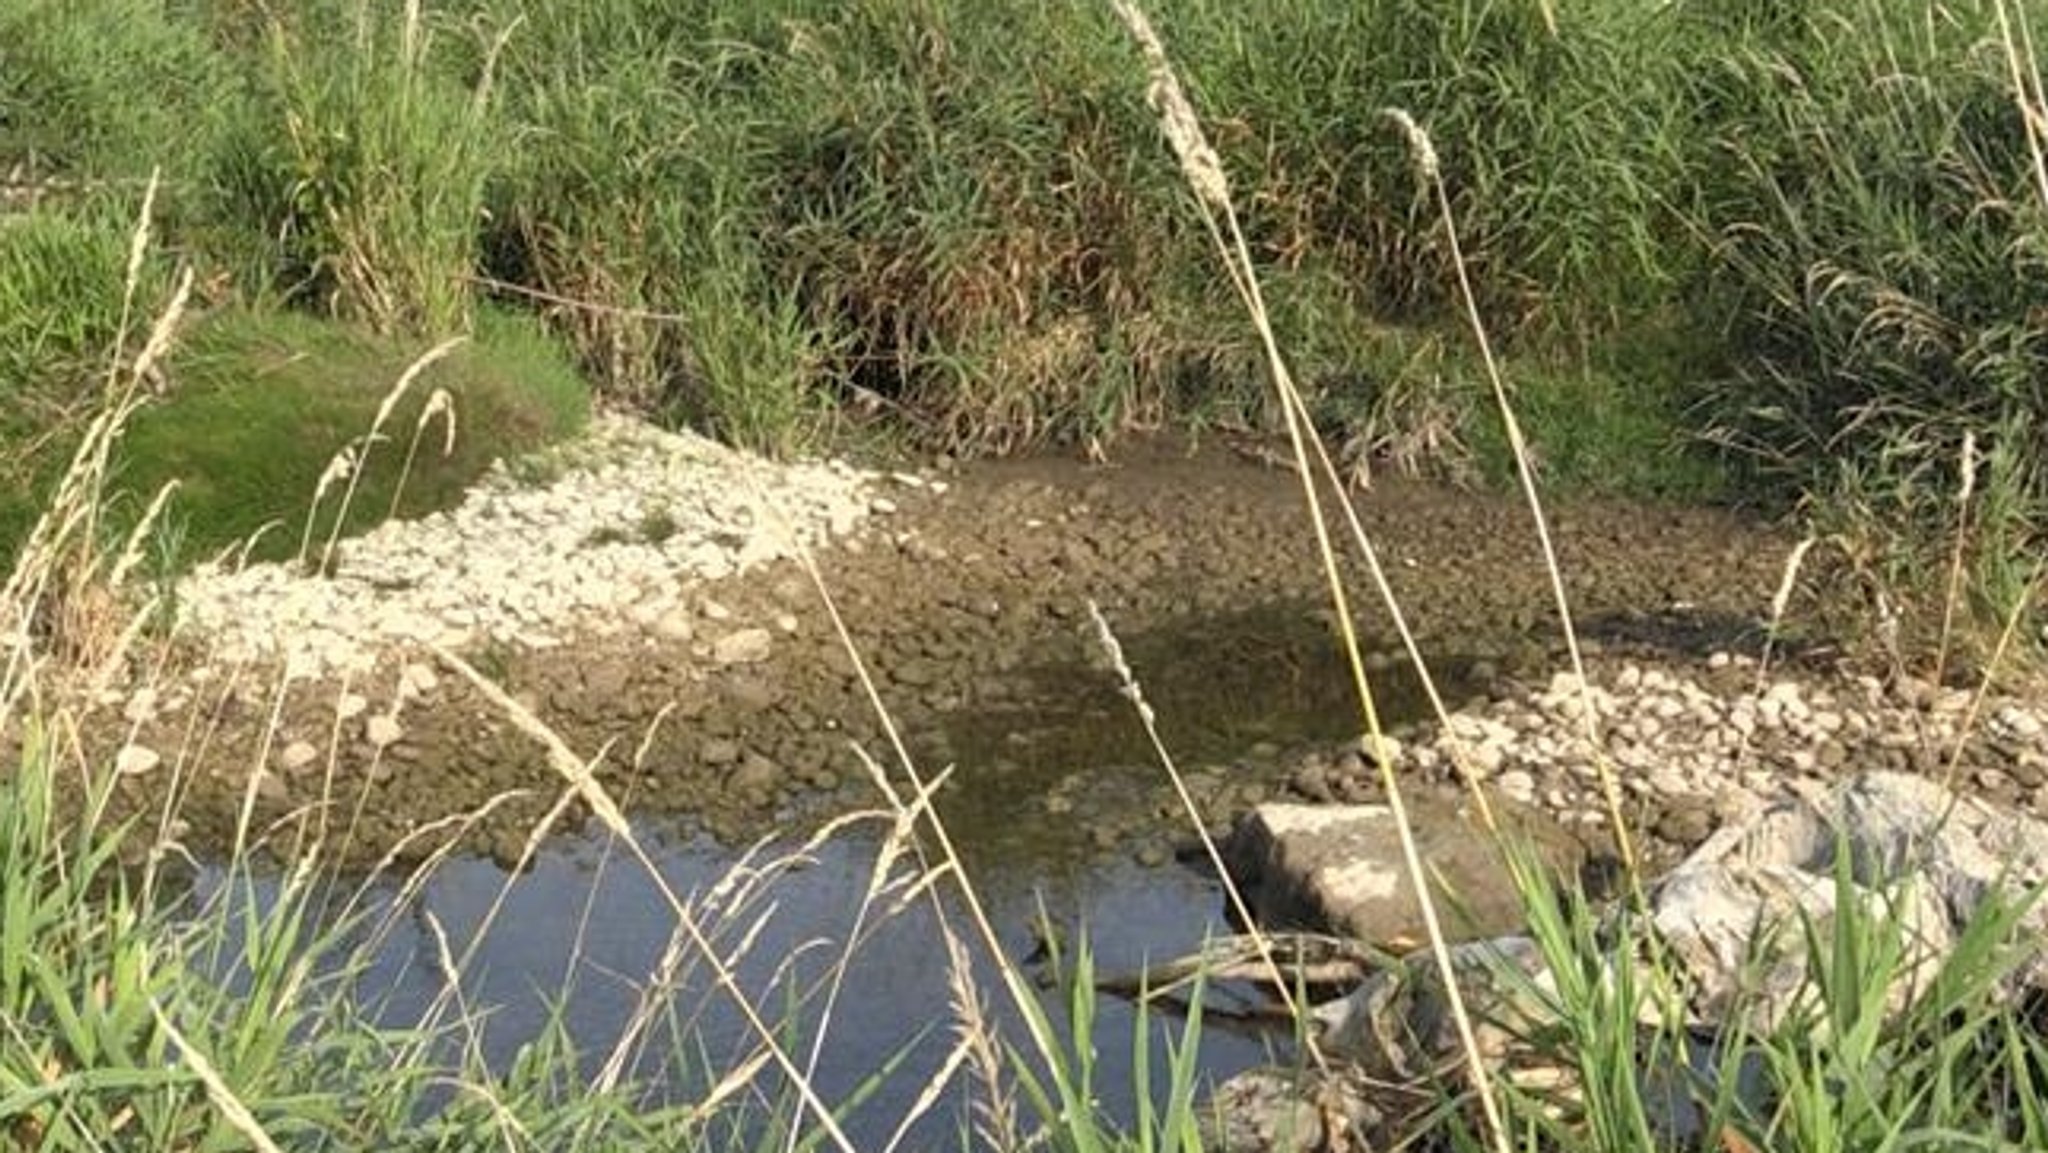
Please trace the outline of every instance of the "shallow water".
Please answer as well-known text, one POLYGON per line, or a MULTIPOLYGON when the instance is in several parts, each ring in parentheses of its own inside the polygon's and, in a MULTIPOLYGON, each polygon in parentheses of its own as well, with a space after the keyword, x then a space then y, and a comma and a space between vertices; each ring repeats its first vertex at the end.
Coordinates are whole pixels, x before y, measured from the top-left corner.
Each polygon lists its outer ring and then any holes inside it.
MULTIPOLYGON (((1001 701, 975 700, 910 741, 928 768, 954 766, 940 806, 1005 953, 1020 960, 1033 953, 1039 909, 1074 941, 1085 930, 1099 973, 1125 973, 1194 951, 1205 937, 1228 933, 1215 880, 1163 859, 1165 837, 1189 827, 1162 804, 1171 796, 1144 732, 1101 661, 1079 643, 1058 643, 1006 681, 1001 701)), ((739 984, 772 1021, 790 1017, 792 991, 814 988, 858 935, 816 1053, 815 1087, 828 1103, 846 1102, 896 1057, 903 1063, 844 1119, 858 1148, 881 1148, 945 1059, 955 1037, 945 949, 929 899, 913 900, 889 916, 887 898, 862 914, 879 840, 879 822, 855 825, 785 867, 786 840, 745 856, 673 824, 648 823, 640 831, 663 878, 678 893, 710 902, 718 949, 734 951, 739 984), (760 876, 758 889, 743 898, 715 895, 722 880, 760 876)), ((484 1015, 479 1048, 493 1068, 506 1069, 560 1007, 588 1077, 602 1069, 673 944, 677 920, 640 864, 598 835, 551 840, 526 873, 511 876, 483 857, 447 861, 374 946, 357 994, 383 1024, 410 1028, 450 993, 440 952, 476 951, 460 987, 461 1004, 484 1015)), ((1283 758, 1230 759, 1253 745, 1328 739, 1356 728, 1343 673, 1322 620, 1307 608, 1275 607, 1127 638, 1126 653, 1160 712, 1167 739, 1215 789, 1269 789, 1283 758)), ((754 1037, 695 949, 683 948, 662 1020, 633 1047, 622 1071, 663 1100, 694 1101, 709 1091, 704 1072, 734 1069, 754 1050, 754 1037)), ((1134 1117, 1134 1005, 1105 995, 1096 1020, 1097 1096, 1114 1117, 1134 1117)), ((1231 991, 1217 989, 1201 1049, 1203 1077, 1213 1081, 1288 1050, 1288 1038, 1218 1026, 1231 991)), ((921 1122, 908 1147, 954 1144, 968 1117, 969 1076, 963 1071, 952 1094, 921 1122)), ((982 947, 972 951, 983 996, 1009 1044, 1029 1048, 1029 1038, 982 947)), ((791 1053, 809 1060, 826 1010, 815 996, 794 1012, 791 1053)), ((1154 1016, 1150 1095, 1164 1099, 1165 1039, 1183 1028, 1179 1017, 1154 1016)), ((1412 687, 1391 682, 1390 716, 1413 713, 1412 687)), ((945 915, 967 935, 960 895, 943 888, 945 915)), ((395 882, 372 890, 371 904, 388 908, 398 900, 395 882)), ((1058 993, 1041 989, 1051 1017, 1065 1026, 1058 993)))
MULTIPOLYGON (((601 840, 577 837, 546 845, 529 872, 511 878, 482 858, 452 860, 427 884, 412 907, 387 923, 355 988, 378 1022, 395 1028, 416 1026, 450 990, 441 960, 443 939, 455 953, 480 940, 476 964, 464 973, 459 998, 481 1020, 479 1048, 492 1068, 506 1070, 561 1004, 586 1077, 596 1077, 628 1028, 643 989, 660 974, 676 920, 642 867, 601 840)), ((831 968, 853 934, 874 859, 876 838, 856 831, 827 842, 802 867, 780 871, 714 931, 721 950, 736 948, 743 924, 757 933, 734 965, 740 984, 765 1015, 776 1021, 796 1061, 816 1060, 815 1089, 834 1106, 851 1100, 873 1074, 898 1058, 901 1065, 841 1121, 858 1148, 881 1149, 943 1062, 954 1038, 946 960, 931 904, 915 899, 894 916, 871 910, 819 1043, 822 1002, 814 997, 792 1016, 784 1011, 790 990, 811 988, 831 968)), ((1111 859, 1079 872, 987 877, 980 893, 1006 953, 1021 960, 1035 947, 1029 927, 1040 902, 1085 924, 1099 972, 1125 971, 1196 948, 1206 934, 1225 933, 1214 883, 1180 868, 1152 869, 1111 859)), ((754 1036, 694 951, 686 949, 662 1018, 623 1068, 657 1100, 699 1100, 708 1089, 704 1067, 716 1074, 735 1067, 755 1049, 754 1036), (674 1059, 701 1051, 709 1065, 674 1059)), ((1118 1118, 1134 1117, 1132 1042, 1137 1017, 1130 1002, 1105 996, 1099 1001, 1096 1038, 1099 1100, 1118 1118)), ((734 853, 703 842, 656 840, 652 854, 664 879, 680 894, 702 894, 733 870, 734 853)), ((1204 1077, 1219 1078, 1258 1062, 1285 1040, 1210 1028, 1201 1048, 1204 1077)), ((964 1071, 952 1093, 913 1129, 907 1148, 951 1144, 970 1119, 964 1071)), ((1029 1048, 1023 1021, 1007 1005, 984 951, 974 951, 982 994, 1007 1042, 1029 1048)), ((1182 1028, 1180 1019, 1161 1013, 1152 1019, 1154 1096, 1165 1091, 1164 1039, 1182 1028)), ((371 907, 391 907, 397 886, 385 884, 370 893, 371 907)), ((959 898, 949 894, 944 904, 955 925, 965 927, 959 898)), ((1052 1017, 1061 1015, 1058 993, 1040 989, 1052 1017)), ((761 1090, 773 1096, 776 1078, 763 1077, 761 1090)), ((217 873, 201 889, 218 889, 217 873)))

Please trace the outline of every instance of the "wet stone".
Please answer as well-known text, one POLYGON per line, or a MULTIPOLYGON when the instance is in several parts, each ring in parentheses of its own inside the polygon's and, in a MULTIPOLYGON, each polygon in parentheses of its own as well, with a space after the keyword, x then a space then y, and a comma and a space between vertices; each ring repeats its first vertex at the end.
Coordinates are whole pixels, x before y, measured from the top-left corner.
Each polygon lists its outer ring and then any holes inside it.
POLYGON ((732 786, 738 790, 758 794, 766 793, 780 787, 785 783, 787 775, 782 767, 767 757, 757 753, 749 753, 743 757, 729 779, 732 786))

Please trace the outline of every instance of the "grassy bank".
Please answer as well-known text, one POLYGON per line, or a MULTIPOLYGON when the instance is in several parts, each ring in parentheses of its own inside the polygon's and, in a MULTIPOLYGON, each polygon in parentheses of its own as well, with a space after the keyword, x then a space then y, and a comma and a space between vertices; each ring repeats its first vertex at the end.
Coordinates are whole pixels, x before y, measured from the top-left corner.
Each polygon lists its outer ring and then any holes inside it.
MULTIPOLYGON (((317 499, 336 459, 347 458, 357 482, 343 531, 363 531, 393 514, 409 516, 451 506, 492 461, 534 451, 581 427, 588 413, 588 391, 559 347, 529 319, 487 311, 479 315, 473 337, 421 373, 421 382, 396 400, 377 437, 367 437, 388 394, 430 342, 414 337, 387 337, 293 313, 228 309, 194 321, 158 378, 164 391, 138 412, 115 450, 107 494, 107 531, 118 535, 133 527, 161 490, 173 486, 152 551, 166 574, 233 547, 260 561, 292 557, 303 537, 326 541, 341 502, 317 499)), ((10 394, 14 429, 0 436, 0 562, 11 561, 69 462, 84 428, 106 397, 106 380, 80 357, 10 394)))
MULTIPOLYGON (((433 338, 467 328, 486 299, 541 316, 603 395, 767 449, 796 450, 867 412, 927 446, 970 452, 1089 440, 1164 421, 1261 422, 1257 348, 1231 287, 1202 259, 1199 223, 1156 163, 1156 138, 1107 9, 881 0, 858 3, 454 0, 399 10, 354 0, 318 0, 254 14, 238 3, 0 2, 0 169, 9 176, 7 233, 53 234, 127 199, 152 166, 167 173, 171 245, 227 298, 433 338)), ((1226 168, 1242 183, 1245 230, 1318 425, 1336 441, 1395 463, 1500 476, 1505 447, 1488 433, 1445 235, 1380 109, 1405 108, 1437 139, 1478 308, 1506 351, 1533 442, 1559 482, 1596 490, 1812 504, 1831 527, 1884 541, 1890 577, 1939 568, 1969 436, 1978 493, 1971 567, 1991 608, 2014 601, 2042 501, 2042 173, 2024 109, 2040 102, 2022 39, 2048 8, 1970 0, 1924 20, 1878 0, 1834 0, 1793 8, 1728 0, 1429 5, 1321 0, 1258 7, 1174 0, 1155 14, 1193 80, 1226 168)), ((102 335, 85 308, 29 339, 0 329, 0 370, 102 335)), ((48 298, 62 286, 5 274, 0 293, 48 298)))

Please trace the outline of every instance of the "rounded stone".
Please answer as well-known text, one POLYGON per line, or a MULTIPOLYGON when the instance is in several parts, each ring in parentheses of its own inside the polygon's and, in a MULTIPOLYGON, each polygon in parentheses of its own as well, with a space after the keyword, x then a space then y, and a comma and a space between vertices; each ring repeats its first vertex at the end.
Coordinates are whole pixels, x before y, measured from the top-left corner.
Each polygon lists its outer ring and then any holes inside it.
POLYGON ((313 766, 319 758, 319 751, 312 742, 301 739, 288 742, 278 753, 278 761, 280 768, 287 773, 295 775, 313 766))
POLYGON ((729 778, 729 782, 735 789, 752 793, 766 793, 782 786, 785 782, 787 775, 784 769, 770 758, 757 753, 747 753, 729 778))
POLYGON ((386 713, 380 713, 369 718, 365 726, 365 738, 375 748, 382 749, 394 744, 404 736, 404 728, 394 717, 386 713))

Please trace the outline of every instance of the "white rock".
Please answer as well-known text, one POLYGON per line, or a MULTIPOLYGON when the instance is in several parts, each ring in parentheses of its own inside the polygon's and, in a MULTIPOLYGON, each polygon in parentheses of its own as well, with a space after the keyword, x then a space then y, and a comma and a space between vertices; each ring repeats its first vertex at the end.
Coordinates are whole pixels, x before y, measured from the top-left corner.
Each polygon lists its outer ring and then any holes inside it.
POLYGON ((310 742, 302 739, 289 741, 281 750, 278 757, 280 767, 288 773, 297 773, 314 763, 320 757, 317 747, 310 742))
POLYGON ((546 484, 520 484, 503 464, 492 468, 457 508, 411 521, 391 522, 346 543, 337 575, 310 578, 292 566, 255 565, 236 571, 216 564, 199 566, 182 582, 177 596, 185 623, 211 640, 219 660, 282 657, 295 674, 309 677, 369 669, 381 653, 410 643, 506 632, 548 636, 641 599, 649 588, 723 576, 789 553, 793 539, 816 543, 837 535, 853 543, 879 476, 853 469, 754 460, 689 433, 668 433, 620 416, 594 418, 584 439, 557 452, 546 484), (657 548, 631 537, 654 509, 674 519, 673 536, 657 548), (764 531, 771 524, 750 493, 765 488, 791 532, 764 531), (629 540, 593 545, 592 533, 624 525, 629 540), (745 542, 732 550, 712 542, 730 538, 745 542))
POLYGON ((1514 769, 1500 774, 1496 779, 1495 784, 1500 793, 1510 799, 1522 804, 1532 803, 1535 797, 1536 785, 1533 775, 1524 770, 1514 769))
POLYGON ((396 742, 404 736, 404 728, 392 715, 379 713, 369 718, 365 725, 365 738, 375 748, 382 749, 396 742))
POLYGON ((162 761, 161 755, 153 749, 137 744, 129 744, 122 747, 116 755, 115 764, 116 771, 122 775, 133 776, 147 773, 158 767, 162 761))
POLYGON ((654 625, 654 632, 663 640, 680 643, 686 643, 694 637, 695 627, 693 616, 687 609, 677 605, 661 615, 654 625))
POLYGON ((406 665, 401 673, 403 689, 414 696, 423 697, 434 692, 438 686, 438 676, 432 667, 423 663, 414 662, 406 665))
POLYGON ((767 660, 772 648, 772 638, 768 630, 761 628, 745 628, 729 634, 714 642, 712 649, 712 661, 721 666, 758 663, 767 660))
POLYGON ((2028 710, 2017 705, 2006 705, 1997 709, 1992 715, 1992 727, 1995 732, 2013 739, 2025 741, 2035 740, 2043 736, 2044 726, 2040 718, 2028 710))

